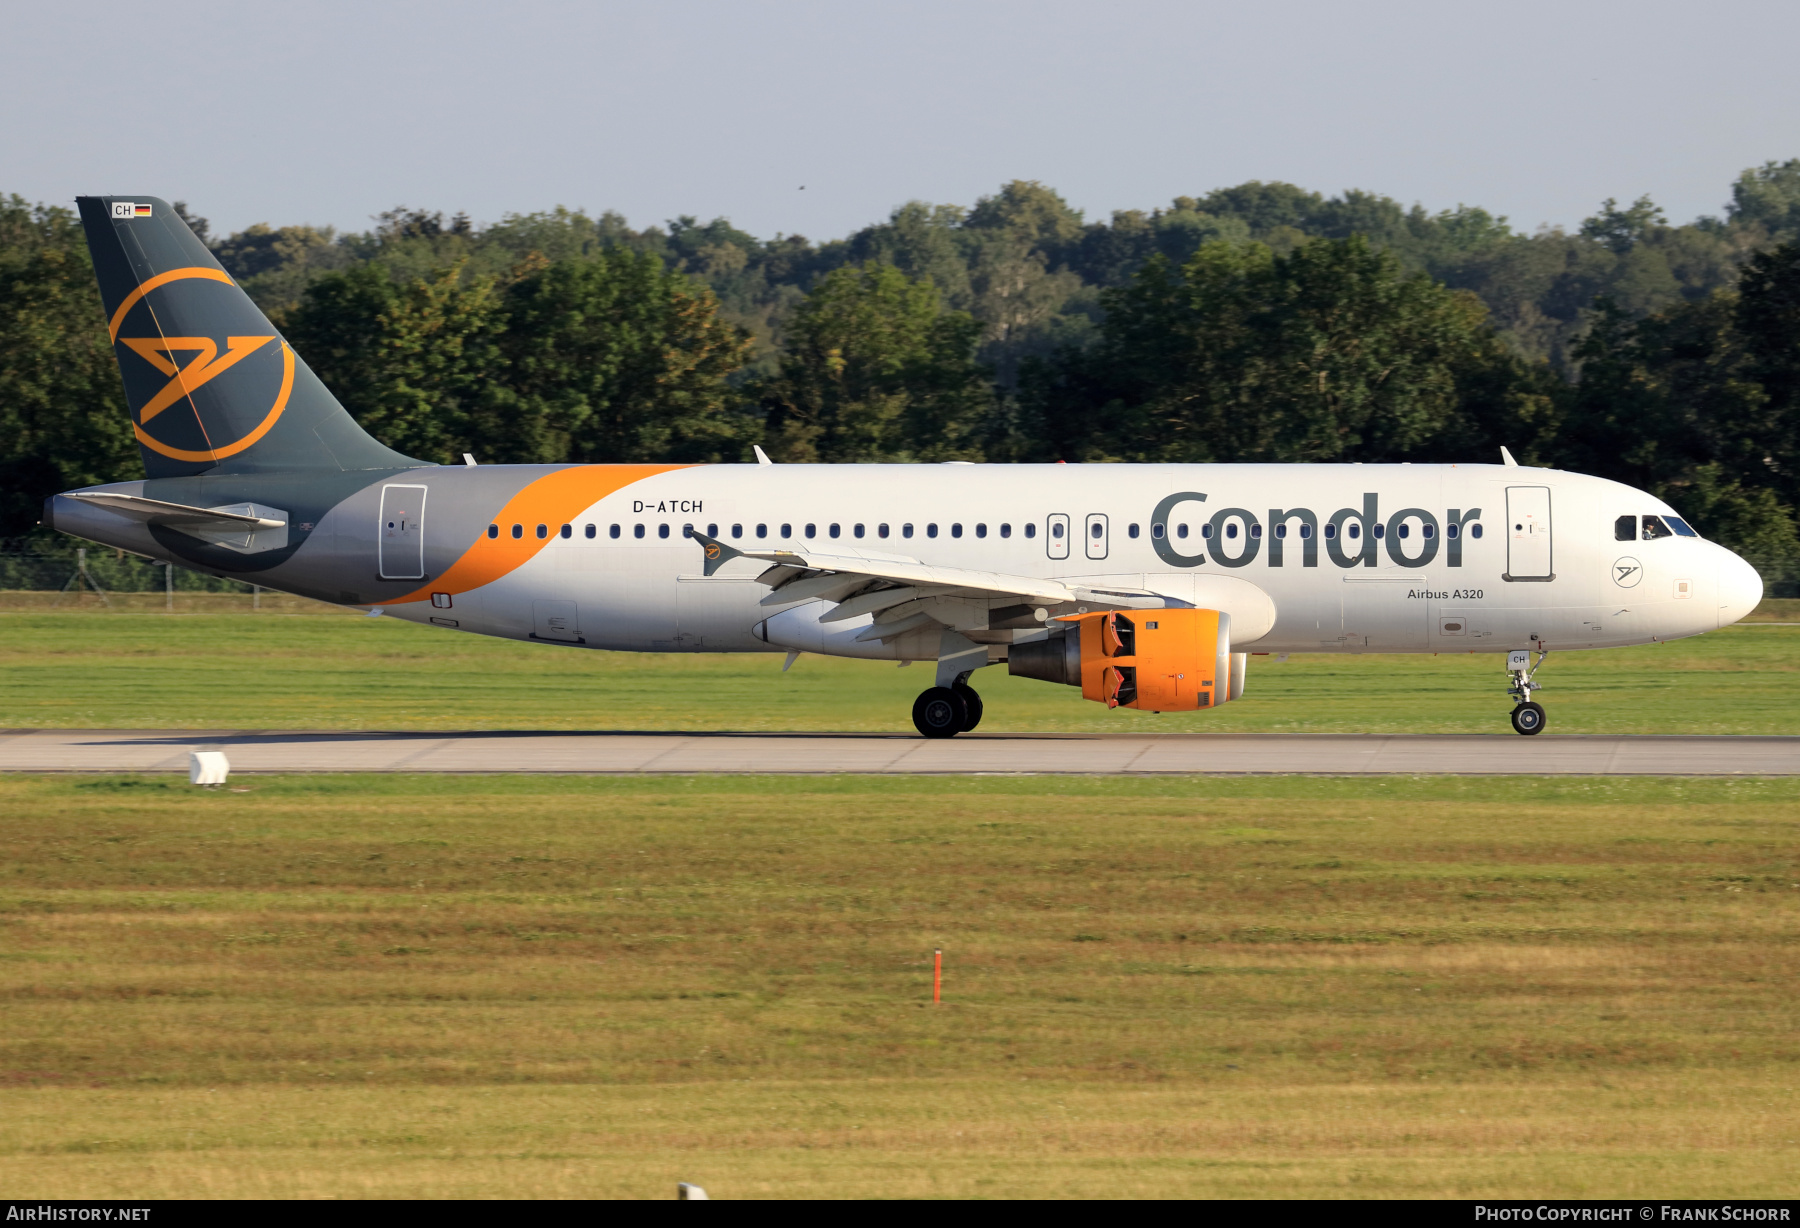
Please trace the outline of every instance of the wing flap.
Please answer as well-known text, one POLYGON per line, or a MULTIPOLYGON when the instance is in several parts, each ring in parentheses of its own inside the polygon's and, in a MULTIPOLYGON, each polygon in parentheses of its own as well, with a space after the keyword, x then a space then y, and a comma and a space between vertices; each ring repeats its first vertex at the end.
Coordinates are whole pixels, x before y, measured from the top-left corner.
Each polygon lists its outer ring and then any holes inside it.
MULTIPOLYGON (((708 576, 733 558, 746 557, 770 563, 776 568, 791 568, 790 576, 802 576, 808 573, 834 573, 847 579, 858 577, 912 586, 967 590, 997 596, 1023 596, 1054 604, 1076 600, 1076 592, 1058 581, 975 570, 928 565, 907 557, 846 550, 831 552, 783 549, 745 551, 697 532, 692 537, 702 545, 708 576)), ((762 578, 765 584, 773 578, 767 571, 762 578)))

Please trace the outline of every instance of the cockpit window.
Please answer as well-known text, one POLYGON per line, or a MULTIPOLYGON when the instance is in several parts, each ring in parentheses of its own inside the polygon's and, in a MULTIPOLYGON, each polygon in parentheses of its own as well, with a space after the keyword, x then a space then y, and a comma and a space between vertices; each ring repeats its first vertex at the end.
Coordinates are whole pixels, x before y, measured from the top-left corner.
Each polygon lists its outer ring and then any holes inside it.
POLYGON ((1672 516, 1666 516, 1665 520, 1674 530, 1677 535, 1689 537, 1699 537, 1698 533, 1682 519, 1672 516))
POLYGON ((1615 541, 1632 541, 1637 539, 1637 518, 1633 515, 1619 516, 1615 522, 1615 541))
POLYGON ((1661 517, 1650 515, 1642 516, 1642 539, 1647 541, 1673 536, 1673 531, 1663 521, 1661 517))

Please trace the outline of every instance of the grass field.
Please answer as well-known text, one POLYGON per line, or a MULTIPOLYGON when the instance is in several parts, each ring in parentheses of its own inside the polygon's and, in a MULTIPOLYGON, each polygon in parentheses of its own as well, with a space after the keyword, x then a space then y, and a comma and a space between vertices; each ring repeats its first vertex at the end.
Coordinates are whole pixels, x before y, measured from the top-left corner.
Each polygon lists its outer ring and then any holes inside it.
MULTIPOLYGON (((47 727, 908 731, 912 698, 932 680, 929 670, 807 656, 782 674, 780 653, 733 656, 604 653, 491 639, 357 614, 302 615, 300 604, 286 598, 289 612, 181 613, 11 609, 0 613, 0 727, 47 727)), ((1215 712, 1166 715, 1106 710, 1068 689, 984 669, 974 679, 987 704, 983 731, 1509 732, 1501 659, 1492 653, 1475 656, 1253 656, 1246 697, 1215 712)), ((1800 733, 1800 625, 1750 623, 1689 640, 1640 648, 1554 654, 1540 675, 1552 733, 1800 733)), ((181 600, 210 609, 245 598, 196 597, 181 600)))
POLYGON ((241 791, 200 792, 163 778, 0 777, 0 1001, 0 1185, 10 1197, 670 1195, 683 1179, 723 1197, 961 1195, 1794 1196, 1800 1127, 1800 781, 1357 779, 315 777, 257 778, 241 791), (946 950, 945 1003, 930 1005, 930 953, 946 950))

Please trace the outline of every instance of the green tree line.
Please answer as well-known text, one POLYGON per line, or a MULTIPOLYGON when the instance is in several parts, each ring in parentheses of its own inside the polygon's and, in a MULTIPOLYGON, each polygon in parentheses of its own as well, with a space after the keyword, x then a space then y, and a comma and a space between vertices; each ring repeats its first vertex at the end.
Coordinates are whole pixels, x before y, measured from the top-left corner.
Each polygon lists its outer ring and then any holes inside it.
MULTIPOLYGON (((1672 226, 1652 200, 1607 201, 1575 230, 1520 231, 1473 206, 1433 213, 1362 191, 1328 197, 1283 183, 1250 183, 1091 223, 1044 185, 1014 181, 969 208, 913 202, 843 240, 757 239, 720 219, 633 230, 621 216, 556 210, 476 226, 464 216, 396 208, 363 233, 267 224, 215 238, 204 219, 182 213, 368 430, 398 450, 431 461, 744 460, 755 443, 782 461, 1392 461, 1491 460, 1505 444, 1522 460, 1615 477, 1667 497, 1707 533, 1747 553, 1784 589, 1800 578, 1800 158, 1745 170, 1720 216, 1672 226)), ((45 493, 138 475, 138 465, 78 225, 66 209, 0 199, 0 537, 27 534, 45 493)))

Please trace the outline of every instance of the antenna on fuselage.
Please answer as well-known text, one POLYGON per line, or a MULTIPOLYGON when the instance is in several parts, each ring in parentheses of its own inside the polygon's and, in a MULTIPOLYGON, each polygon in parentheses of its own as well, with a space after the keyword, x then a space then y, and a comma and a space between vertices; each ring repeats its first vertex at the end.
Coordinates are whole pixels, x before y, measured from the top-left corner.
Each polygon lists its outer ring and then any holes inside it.
POLYGON ((1500 450, 1504 467, 1519 467, 1517 461, 1505 446, 1501 446, 1500 450))
POLYGON ((760 466, 768 466, 773 464, 773 462, 759 445, 753 445, 753 451, 760 466))

